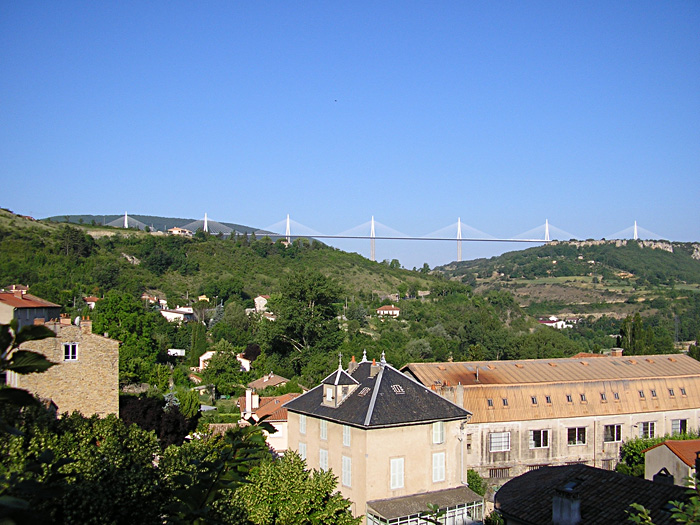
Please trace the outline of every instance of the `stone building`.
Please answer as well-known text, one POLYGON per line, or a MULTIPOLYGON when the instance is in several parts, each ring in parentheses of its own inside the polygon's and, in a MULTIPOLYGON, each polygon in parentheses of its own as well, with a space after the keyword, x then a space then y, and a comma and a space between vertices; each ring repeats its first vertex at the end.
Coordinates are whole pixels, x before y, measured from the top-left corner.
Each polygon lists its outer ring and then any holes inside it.
POLYGON ((24 375, 8 372, 6 380, 8 385, 28 390, 39 398, 52 401, 59 413, 78 411, 87 416, 95 414, 102 417, 112 413, 119 415, 119 342, 115 340, 92 333, 92 322, 88 320, 81 321, 80 326, 70 325, 70 319, 63 317, 60 322, 45 323, 56 333, 56 337, 22 343, 19 349, 37 351, 56 364, 45 372, 24 375))
POLYGON ((426 363, 415 363, 404 366, 403 371, 440 395, 473 412, 473 416, 466 430, 465 468, 474 468, 495 487, 513 477, 541 467, 581 463, 610 470, 615 468, 623 441, 636 437, 652 437, 682 433, 698 428, 700 413, 700 362, 680 353, 666 355, 581 357, 533 360, 426 363))
POLYGON ((471 523, 482 518, 483 499, 468 488, 462 467, 464 458, 463 439, 469 412, 442 398, 385 362, 369 362, 365 358, 358 364, 353 358, 347 371, 340 366, 319 385, 305 394, 287 403, 289 436, 289 448, 298 451, 312 469, 332 470, 339 478, 339 491, 352 502, 354 515, 366 515, 368 524, 421 523, 417 515, 428 510, 426 502, 438 504, 446 513, 449 523, 471 523))

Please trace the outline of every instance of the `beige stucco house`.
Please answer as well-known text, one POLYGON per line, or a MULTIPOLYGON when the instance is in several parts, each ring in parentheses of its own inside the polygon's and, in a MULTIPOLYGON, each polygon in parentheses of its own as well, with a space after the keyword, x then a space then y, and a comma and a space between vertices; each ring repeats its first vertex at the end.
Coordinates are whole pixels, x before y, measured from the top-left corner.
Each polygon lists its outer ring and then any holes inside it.
POLYGON ((119 342, 115 340, 92 333, 92 322, 88 320, 81 321, 79 326, 70 324, 70 319, 64 317, 59 321, 45 324, 56 333, 56 337, 26 342, 21 345, 19 349, 35 351, 42 354, 51 361, 57 364, 44 372, 25 375, 8 372, 6 381, 8 385, 28 390, 39 398, 52 401, 56 406, 58 413, 78 411, 87 416, 95 414, 102 416, 119 413, 119 342))
POLYGON ((35 320, 46 321, 59 318, 60 314, 60 305, 55 304, 28 293, 26 287, 15 286, 12 292, 0 291, 0 324, 9 324, 12 319, 17 320, 19 330, 25 326, 34 324, 35 320))
POLYGON ((266 440, 269 446, 277 453, 282 454, 288 449, 289 440, 288 419, 288 413, 283 404, 302 395, 298 393, 290 393, 279 396, 261 397, 250 389, 246 389, 246 396, 239 398, 238 403, 241 413, 242 422, 251 418, 256 421, 260 421, 263 418, 275 428, 276 432, 271 434, 265 433, 266 440))
POLYGON ((631 438, 661 436, 697 429, 700 416, 700 362, 681 354, 640 356, 606 356, 532 360, 478 362, 412 363, 403 368, 406 373, 445 398, 469 410, 474 414, 465 432, 465 465, 475 469, 493 485, 500 485, 508 479, 541 467, 580 463, 610 470, 616 467, 622 442, 631 438))
POLYGON ((439 503, 457 523, 469 523, 482 517, 482 498, 467 488, 463 469, 465 428, 470 416, 468 411, 442 398, 383 361, 379 363, 363 360, 358 364, 353 358, 347 371, 340 366, 317 387, 287 404, 289 427, 289 447, 299 452, 311 469, 332 470, 339 478, 339 491, 351 501, 354 515, 367 515, 367 523, 392 523, 427 510, 425 498, 439 503))
POLYGON ((682 486, 687 486, 688 479, 696 475, 696 464, 700 455, 700 439, 693 440, 669 440, 658 444, 644 451, 645 461, 645 479, 654 480, 655 476, 661 472, 667 476, 673 476, 673 483, 682 486))

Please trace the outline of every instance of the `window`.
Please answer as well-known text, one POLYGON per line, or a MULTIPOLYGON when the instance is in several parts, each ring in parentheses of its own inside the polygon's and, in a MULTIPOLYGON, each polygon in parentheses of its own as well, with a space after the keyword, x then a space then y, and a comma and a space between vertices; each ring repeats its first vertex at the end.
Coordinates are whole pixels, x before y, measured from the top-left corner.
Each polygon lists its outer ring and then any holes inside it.
POLYGON ((656 390, 654 389, 652 389, 651 392, 652 398, 656 398, 657 396, 656 390))
POLYGON ((538 405, 536 396, 531 396, 531 401, 533 405, 538 405))
POLYGON ((351 427, 347 425, 343 425, 343 445, 348 447, 351 446, 351 427))
POLYGON ((530 449, 543 448, 549 448, 549 430, 534 430, 530 432, 529 447, 530 449))
POLYGON ((78 343, 63 343, 64 361, 74 361, 78 360, 78 343))
POLYGON ((566 397, 566 399, 568 403, 572 403, 573 399, 572 401, 572 396, 569 394, 567 394, 566 397))
POLYGON ((510 450, 510 432, 496 432, 489 434, 490 452, 501 452, 510 450))
POLYGON ((328 469, 328 450, 324 449, 320 449, 319 452, 319 466, 321 470, 327 471, 328 469))
POLYGON ((299 441, 298 451, 301 458, 301 459, 305 460, 307 456, 307 450, 306 443, 300 442, 299 441))
POLYGON ((328 426, 326 420, 320 420, 320 439, 325 440, 327 440, 327 430, 328 426))
POLYGON ((494 406, 493 401, 493 399, 487 399, 487 403, 488 407, 492 408, 494 406))
POLYGON ((669 393, 670 397, 675 397, 675 394, 674 389, 670 388, 669 389, 669 393))
POLYGON ((504 408, 505 407, 509 406, 508 405, 508 400, 507 398, 503 398, 502 400, 504 408))
POLYGON ((604 425, 604 442, 608 443, 613 442, 622 442, 621 433, 621 425, 618 424, 614 425, 604 425))
POLYGON ((641 438, 651 438, 655 437, 655 422, 643 422, 639 424, 640 435, 641 438))
POLYGON ((545 396, 545 400, 547 404, 551 404, 552 400, 551 402, 551 396, 547 395, 545 396))
POLYGON ((586 395, 583 393, 581 394, 580 395, 581 402, 585 402, 587 401, 586 399, 586 395))
POLYGON ((403 488, 404 484, 404 458, 392 458, 390 461, 390 470, 391 474, 390 481, 390 485, 391 489, 396 489, 403 488))
POLYGON ((444 423, 442 421, 433 423, 432 428, 432 440, 433 444, 439 444, 444 443, 445 439, 444 438, 444 423))
POLYGON ((616 460, 614 459, 603 459, 602 462, 602 469, 611 471, 615 470, 616 464, 616 460))
POLYGON ((306 434, 306 416, 302 414, 302 415, 299 416, 299 430, 300 434, 306 434))
POLYGON ((327 387, 326 390, 326 401, 333 401, 333 388, 331 387, 327 387))
POLYGON ((438 482, 445 481, 445 452, 439 452, 432 455, 433 478, 433 482, 438 482))
POLYGON ((567 441, 568 445, 586 445, 586 427, 574 427, 567 429, 567 441))
POLYGON ((603 402, 607 402, 607 398, 605 393, 601 393, 600 395, 601 397, 601 401, 603 402))
POLYGON ((489 477, 491 478, 495 478, 499 479, 504 478, 508 478, 509 476, 509 469, 510 468, 507 467, 503 468, 493 468, 489 469, 489 477))
POLYGON ((672 434, 687 434, 687 425, 688 419, 672 419, 672 434))
POLYGON ((342 456, 342 470, 341 481, 344 486, 351 487, 352 476, 351 473, 351 457, 342 456))
POLYGON ((391 388, 395 394, 405 394, 405 391, 401 385, 395 384, 390 386, 392 387, 391 388))
POLYGON ((683 387, 680 388, 681 394, 682 396, 686 396, 686 389, 683 387))
POLYGON ((619 392, 614 392, 614 398, 615 400, 619 400, 620 399, 619 395, 619 392))
POLYGON ((640 390, 639 393, 640 398, 645 399, 645 395, 643 390, 640 390))

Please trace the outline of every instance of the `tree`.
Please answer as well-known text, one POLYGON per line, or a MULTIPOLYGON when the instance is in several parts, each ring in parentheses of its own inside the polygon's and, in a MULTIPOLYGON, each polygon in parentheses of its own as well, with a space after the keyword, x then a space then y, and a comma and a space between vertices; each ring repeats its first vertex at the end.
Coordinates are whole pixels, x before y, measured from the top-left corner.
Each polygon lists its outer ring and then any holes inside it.
POLYGON ((240 363, 237 359, 237 354, 243 351, 243 348, 236 348, 227 341, 222 339, 210 348, 216 352, 208 362, 202 374, 205 383, 215 385, 218 392, 225 395, 233 395, 236 390, 245 387, 242 384, 244 373, 240 371, 240 363))
POLYGON ((128 294, 110 290, 106 295, 104 299, 98 302, 94 311, 94 318, 93 329, 95 333, 107 333, 109 337, 121 341, 119 360, 120 368, 120 382, 130 382, 147 381, 158 358, 159 348, 154 336, 160 326, 168 323, 160 314, 147 310, 139 300, 128 294))
POLYGON ((318 524, 359 525, 361 518, 354 518, 350 510, 350 501, 344 498, 336 491, 337 479, 330 471, 305 471, 306 464, 296 452, 288 451, 280 460, 266 460, 250 474, 248 483, 239 488, 234 495, 234 501, 246 508, 249 520, 257 525, 270 525, 283 523, 288 525, 312 523, 318 524))
POLYGON ((276 322, 263 322, 262 338, 272 352, 290 357, 296 364, 296 369, 299 373, 303 360, 307 360, 309 355, 314 353, 335 350, 342 342, 344 336, 339 327, 334 304, 342 294, 339 286, 331 279, 314 270, 303 270, 289 276, 283 284, 281 294, 272 297, 268 303, 268 309, 276 315, 276 322))

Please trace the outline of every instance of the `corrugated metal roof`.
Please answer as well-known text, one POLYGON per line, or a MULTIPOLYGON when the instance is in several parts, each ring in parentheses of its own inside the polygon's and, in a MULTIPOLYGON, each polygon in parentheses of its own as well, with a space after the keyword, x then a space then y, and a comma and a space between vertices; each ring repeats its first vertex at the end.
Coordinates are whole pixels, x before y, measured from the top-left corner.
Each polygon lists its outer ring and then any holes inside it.
POLYGON ((447 363, 412 363, 401 369, 453 402, 461 401, 464 407, 473 413, 472 423, 610 415, 700 408, 700 362, 681 354, 646 356, 535 360, 447 363))

